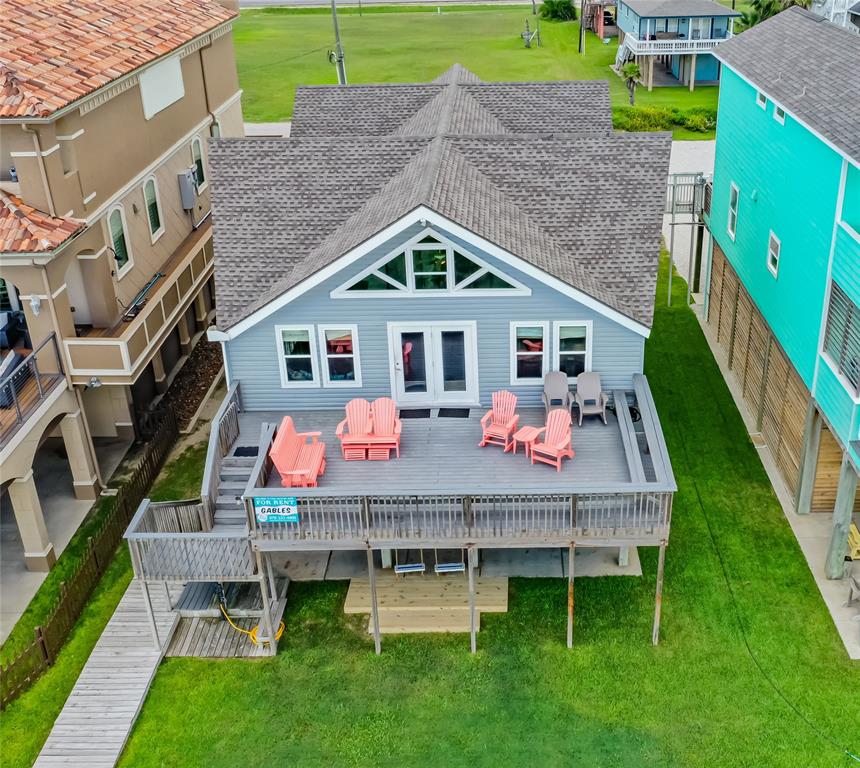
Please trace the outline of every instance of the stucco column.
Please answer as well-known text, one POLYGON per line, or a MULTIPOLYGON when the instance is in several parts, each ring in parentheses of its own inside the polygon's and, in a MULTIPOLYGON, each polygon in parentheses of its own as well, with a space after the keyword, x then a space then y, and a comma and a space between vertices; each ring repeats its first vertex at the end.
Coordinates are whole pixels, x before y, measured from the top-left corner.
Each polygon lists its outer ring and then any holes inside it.
POLYGON ((202 287, 201 288, 194 300, 195 306, 195 319, 197 327, 197 331, 202 331, 206 329, 206 318, 208 313, 208 309, 202 287))
POLYGON ((187 313, 182 313, 179 317, 177 324, 177 328, 178 332, 181 350, 184 355, 188 355, 191 350, 191 332, 188 326, 187 317, 187 313))
POLYGON ((13 481, 8 488, 8 492, 24 548, 24 556, 27 569, 31 571, 48 572, 56 561, 56 556, 53 545, 49 539, 41 506, 33 478, 32 468, 26 475, 13 481))
POLYGON ((82 414, 79 410, 65 416, 60 423, 61 431, 73 478, 74 492, 77 499, 90 500, 97 498, 99 488, 98 477, 89 446, 82 414))
POLYGON ((693 92, 695 88, 696 64, 697 53, 692 53, 690 59, 689 91, 693 92))
POLYGON ((159 394, 163 394, 167 390, 166 374, 164 368, 160 349, 155 351, 151 361, 153 369, 156 389, 159 394))

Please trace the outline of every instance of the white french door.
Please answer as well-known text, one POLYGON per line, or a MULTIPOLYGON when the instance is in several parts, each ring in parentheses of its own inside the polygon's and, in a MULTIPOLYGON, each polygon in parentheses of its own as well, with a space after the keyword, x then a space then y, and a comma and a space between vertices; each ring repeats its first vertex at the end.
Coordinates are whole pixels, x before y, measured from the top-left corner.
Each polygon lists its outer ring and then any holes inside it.
POLYGON ((389 347, 391 359, 392 395, 398 405, 418 405, 427 406, 453 404, 470 405, 478 403, 478 372, 475 322, 417 322, 389 324, 389 347))

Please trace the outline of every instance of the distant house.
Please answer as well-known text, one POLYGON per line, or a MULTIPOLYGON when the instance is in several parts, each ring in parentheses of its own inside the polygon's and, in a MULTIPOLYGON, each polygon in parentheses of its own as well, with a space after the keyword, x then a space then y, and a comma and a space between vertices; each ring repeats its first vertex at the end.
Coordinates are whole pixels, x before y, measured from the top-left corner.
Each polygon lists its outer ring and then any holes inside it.
POLYGON ((855 0, 814 0, 808 8, 813 12, 833 23, 855 33, 860 33, 860 3, 855 0))
POLYGON ((801 512, 819 512, 834 516, 827 564, 828 576, 841 577, 860 464, 860 205, 860 80, 846 62, 860 62, 860 38, 794 6, 716 48, 722 69, 712 201, 707 217, 714 243, 706 312, 758 428, 801 512))
POLYGON ((712 0, 618 0, 616 16, 619 33, 619 46, 616 58, 616 69, 632 58, 640 64, 645 84, 649 91, 656 85, 687 85, 692 92, 697 84, 715 84, 719 79, 719 63, 711 53, 716 45, 732 36, 734 19, 741 14, 712 0))
MULTIPOLYGON (((353 550, 391 563, 390 552, 455 549, 459 561, 468 548, 471 569, 482 549, 589 546, 615 547, 623 554, 630 544, 665 549, 675 482, 643 366, 645 341, 651 330, 670 141, 668 134, 613 133, 607 82, 485 83, 457 66, 433 83, 298 88, 290 139, 215 140, 210 145, 213 179, 218 320, 209 337, 222 343, 229 392, 214 423, 199 518, 202 560, 170 562, 171 578, 234 581, 266 578, 252 557, 236 558, 236 573, 225 574, 229 546, 252 547, 269 562, 274 552, 353 550), (595 418, 573 429, 574 456, 557 471, 498 448, 480 448, 481 422, 499 389, 515 394, 522 425, 544 425, 543 383, 548 372, 559 372, 565 409, 582 373, 598 372, 609 404, 607 423, 595 418), (358 448, 360 461, 346 461, 334 432, 348 401, 393 398, 403 423, 399 456, 358 448), (288 414, 300 431, 320 432, 328 456, 317 486, 284 488, 268 457, 278 436, 294 434, 280 425, 288 414), (294 511, 286 523, 256 515, 284 493, 294 511)), ((152 508, 141 511, 128 535, 134 542, 175 533, 152 508)), ((141 557, 142 575, 158 579, 166 563, 141 557)))

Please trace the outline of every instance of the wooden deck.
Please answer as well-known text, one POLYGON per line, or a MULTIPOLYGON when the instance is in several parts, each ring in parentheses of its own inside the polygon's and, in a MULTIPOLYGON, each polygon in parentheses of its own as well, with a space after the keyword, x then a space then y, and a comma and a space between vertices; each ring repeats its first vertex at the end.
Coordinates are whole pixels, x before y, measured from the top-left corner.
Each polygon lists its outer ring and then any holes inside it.
MULTIPOLYGON (((26 381, 16 385, 15 394, 21 414, 20 419, 14 404, 10 402, 9 406, 0 408, 0 444, 8 440, 45 399, 49 392, 63 380, 62 374, 40 374, 38 386, 34 376, 28 377, 26 381), (39 389, 41 385, 41 396, 39 389)), ((11 386, 4 386, 3 393, 5 397, 11 386)), ((11 393, 7 396, 11 398, 11 393)))
MULTIPOLYGON (((253 645, 248 636, 234 630, 224 619, 194 616, 181 619, 165 655, 171 657, 236 658, 268 657, 268 651, 262 646, 253 645)), ((250 630, 259 624, 260 618, 233 619, 235 624, 245 630, 250 630)))
MULTIPOLYGON (((381 634, 457 632, 466 633, 470 631, 468 580, 465 574, 451 574, 442 576, 413 574, 395 577, 390 571, 382 570, 376 574, 377 598, 381 634)), ((478 626, 481 612, 508 612, 508 580, 504 577, 476 577, 476 605, 478 626)), ((351 580, 344 607, 345 614, 369 614, 371 610, 370 584, 367 578, 351 580)), ((369 623, 368 632, 373 632, 369 623)))
POLYGON ((131 583, 96 645, 55 724, 34 766, 38 768, 72 767, 89 768, 108 768, 115 765, 123 749, 178 620, 178 614, 171 612, 165 591, 155 585, 150 592, 162 647, 156 650, 140 584, 136 579, 131 583))

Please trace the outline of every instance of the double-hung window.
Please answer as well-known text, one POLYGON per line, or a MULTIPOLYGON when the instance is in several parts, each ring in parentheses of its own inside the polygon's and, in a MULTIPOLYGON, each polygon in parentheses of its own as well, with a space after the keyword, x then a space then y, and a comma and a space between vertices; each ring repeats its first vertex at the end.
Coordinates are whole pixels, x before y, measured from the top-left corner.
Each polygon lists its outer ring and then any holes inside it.
POLYGON ((195 180, 197 185, 198 191, 202 191, 206 187, 207 183, 205 171, 204 158, 202 146, 202 142, 199 138, 195 137, 192 141, 191 147, 192 159, 194 167, 195 180))
POLYGON ((313 326, 280 326, 276 328, 279 347, 279 357, 282 386, 287 387, 314 387, 319 386, 319 376, 316 357, 313 326))
POLYGON ((775 278, 778 274, 780 256, 781 242, 772 231, 769 234, 768 250, 767 257, 767 269, 771 272, 775 278))
POLYGON ((763 92, 757 91, 756 96, 756 102, 759 107, 766 110, 767 102, 767 98, 763 92))
POLYGON ((782 107, 775 105, 773 115, 774 119, 781 124, 785 124, 785 111, 782 107))
POLYGON ((860 393, 860 309, 834 281, 831 285, 831 292, 824 341, 824 351, 837 371, 847 383, 849 389, 855 397, 860 393))
POLYGON ((116 206, 111 211, 108 218, 108 222, 116 266, 117 276, 121 277, 130 269, 132 262, 132 256, 128 241, 124 210, 121 206, 116 206))
POLYGON ((548 369, 547 354, 549 342, 549 324, 545 322, 513 322, 511 326, 511 345, 512 349, 511 368, 511 384, 537 384, 542 382, 544 375, 548 369))
POLYGON ((353 325, 328 325, 318 327, 323 359, 323 378, 325 386, 338 387, 361 387, 361 375, 359 359, 357 326, 353 325))
POLYGON ((736 235, 738 219, 739 195, 739 189, 733 182, 730 184, 729 205, 728 210, 727 231, 730 238, 734 241, 736 235))
POLYGON ((554 358, 553 365, 554 369, 564 372, 571 381, 581 373, 590 370, 591 336, 592 325, 591 321, 562 321, 554 323, 554 358))
POLYGON ((160 203, 156 181, 154 177, 150 177, 145 181, 143 189, 145 205, 151 238, 153 243, 164 233, 165 229, 162 222, 160 207, 160 203))

